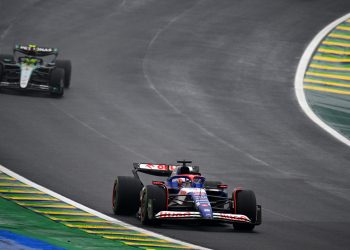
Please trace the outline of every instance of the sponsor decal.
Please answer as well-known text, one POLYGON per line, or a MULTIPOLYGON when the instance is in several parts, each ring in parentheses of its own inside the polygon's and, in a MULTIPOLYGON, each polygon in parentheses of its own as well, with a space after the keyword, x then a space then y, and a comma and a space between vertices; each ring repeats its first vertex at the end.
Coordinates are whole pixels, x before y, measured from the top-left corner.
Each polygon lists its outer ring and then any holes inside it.
POLYGON ((48 48, 33 46, 27 46, 21 45, 19 48, 19 49, 29 51, 44 52, 52 52, 53 50, 52 48, 48 48))
POLYGON ((169 165, 169 169, 170 171, 174 171, 175 170, 177 166, 171 165, 169 165))
MULTIPOLYGON (((167 171, 174 171, 179 166, 175 165, 159 164, 143 163, 145 164, 140 164, 139 167, 145 169, 145 168, 148 169, 160 170, 167 171)), ((50 49, 50 51, 45 50, 47 51, 44 52, 49 52, 54 51, 50 48, 40 48, 43 49, 50 49)), ((189 166, 188 166, 190 169, 190 171, 193 171, 193 167, 189 166)), ((35 50, 38 51, 40 50, 35 50)))
POLYGON ((41 48, 39 47, 35 50, 38 52, 52 52, 53 51, 52 48, 41 48))
POLYGON ((174 166, 163 164, 140 164, 139 167, 143 169, 150 169, 164 171, 171 171, 175 170, 176 166, 174 166))

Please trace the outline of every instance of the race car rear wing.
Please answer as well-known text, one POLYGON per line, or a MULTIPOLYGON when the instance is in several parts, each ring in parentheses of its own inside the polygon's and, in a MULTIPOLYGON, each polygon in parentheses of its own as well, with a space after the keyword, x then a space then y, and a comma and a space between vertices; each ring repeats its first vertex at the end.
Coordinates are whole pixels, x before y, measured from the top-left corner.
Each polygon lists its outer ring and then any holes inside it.
POLYGON ((175 170, 177 166, 164 164, 160 164, 144 163, 133 163, 134 167, 133 171, 134 175, 138 173, 136 172, 141 172, 147 174, 158 176, 170 176, 173 170, 175 170))
MULTIPOLYGON (((158 164, 147 163, 133 163, 134 168, 132 171, 135 177, 138 178, 138 172, 156 176, 161 176, 170 177, 173 172, 179 165, 158 164)), ((197 166, 188 166, 190 170, 191 173, 199 173, 199 167, 197 166)))
POLYGON ((22 54, 33 56, 40 56, 38 57, 44 56, 48 56, 52 55, 57 56, 58 54, 58 50, 57 48, 41 47, 34 45, 15 45, 14 49, 14 53, 17 52, 24 53, 22 54))

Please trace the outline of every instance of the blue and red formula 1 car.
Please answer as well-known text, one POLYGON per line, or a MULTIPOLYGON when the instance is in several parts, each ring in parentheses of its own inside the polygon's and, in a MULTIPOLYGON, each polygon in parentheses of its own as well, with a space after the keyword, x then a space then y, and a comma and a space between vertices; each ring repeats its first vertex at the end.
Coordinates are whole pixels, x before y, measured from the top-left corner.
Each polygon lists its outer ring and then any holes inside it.
POLYGON ((120 215, 124 215, 137 214, 143 225, 150 225, 159 224, 168 220, 189 220, 187 219, 220 221, 233 224, 234 230, 252 231, 254 227, 261 224, 261 206, 256 204, 256 199, 253 191, 240 188, 235 188, 230 196, 227 194, 227 186, 217 181, 207 181, 199 172, 199 166, 189 166, 190 161, 178 161, 179 165, 154 164, 142 163, 134 163, 134 167, 133 171, 134 177, 124 176, 118 176, 115 181, 113 189, 113 209, 115 214, 120 215), (166 181, 152 181, 152 184, 144 186, 138 174, 139 172, 151 175, 167 177, 166 181))

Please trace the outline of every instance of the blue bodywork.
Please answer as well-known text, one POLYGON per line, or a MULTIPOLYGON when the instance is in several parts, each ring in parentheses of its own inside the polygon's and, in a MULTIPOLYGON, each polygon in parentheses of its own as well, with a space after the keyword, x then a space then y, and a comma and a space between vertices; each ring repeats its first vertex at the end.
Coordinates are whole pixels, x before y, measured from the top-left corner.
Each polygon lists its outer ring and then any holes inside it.
POLYGON ((191 180, 188 176, 178 175, 175 176, 171 177, 167 180, 167 186, 172 189, 176 189, 180 197, 183 195, 184 198, 189 196, 194 201, 195 207, 198 211, 203 219, 213 219, 213 211, 205 190, 204 187, 205 178, 200 176, 196 176, 191 180))
POLYGON ((202 218, 207 219, 212 219, 213 217, 213 213, 210 202, 209 201, 207 197, 206 193, 204 189, 200 189, 200 192, 190 192, 188 193, 191 197, 195 203, 196 208, 197 208, 200 213, 202 218))

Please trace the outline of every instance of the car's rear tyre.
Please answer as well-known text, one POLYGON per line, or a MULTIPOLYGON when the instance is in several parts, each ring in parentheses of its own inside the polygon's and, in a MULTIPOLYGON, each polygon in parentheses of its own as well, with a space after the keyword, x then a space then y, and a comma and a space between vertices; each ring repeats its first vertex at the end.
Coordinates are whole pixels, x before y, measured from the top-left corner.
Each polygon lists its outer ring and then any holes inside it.
POLYGON ((64 86, 63 82, 64 76, 64 70, 59 68, 55 68, 51 71, 50 75, 49 84, 50 92, 51 96, 56 97, 62 97, 64 93, 64 86))
POLYGON ((136 214, 137 211, 140 205, 140 193, 143 186, 140 180, 134 177, 126 176, 118 176, 114 182, 113 191, 112 202, 113 210, 114 214, 119 215, 127 215, 136 214))
POLYGON ((142 195, 141 204, 141 209, 140 213, 141 223, 144 225, 152 225, 159 224, 160 221, 157 219, 155 219, 155 215, 161 211, 167 210, 166 209, 166 202, 167 197, 166 193, 166 189, 160 186, 153 185, 149 185, 144 188, 142 195))
POLYGON ((71 76, 71 72, 72 68, 71 61, 69 60, 56 60, 56 67, 64 70, 64 86, 65 88, 69 88, 70 86, 71 76))
MULTIPOLYGON (((250 190, 239 190, 234 198, 236 207, 235 208, 235 213, 245 215, 250 219, 252 223, 256 222, 257 209, 256 202, 256 198, 254 192, 250 190)), ((234 223, 233 226, 235 230, 244 231, 252 231, 256 225, 252 224, 238 223, 234 223)))

